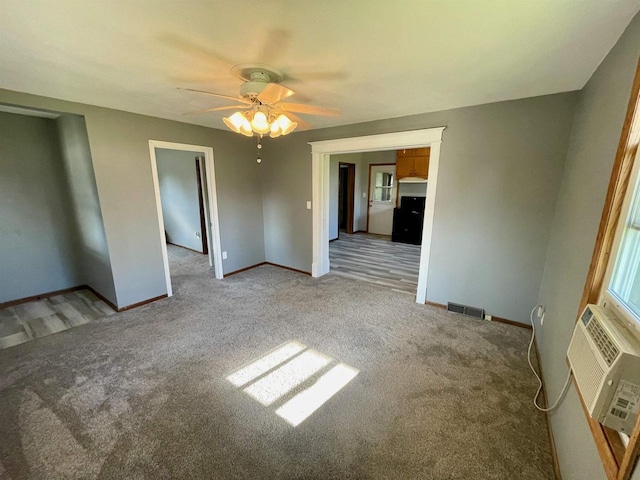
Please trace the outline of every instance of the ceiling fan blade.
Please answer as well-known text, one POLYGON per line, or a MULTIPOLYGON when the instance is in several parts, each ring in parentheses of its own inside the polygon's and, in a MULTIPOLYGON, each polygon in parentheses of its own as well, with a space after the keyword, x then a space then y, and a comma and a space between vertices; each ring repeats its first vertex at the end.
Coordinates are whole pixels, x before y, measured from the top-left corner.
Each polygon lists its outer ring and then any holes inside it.
POLYGON ((237 109, 243 109, 250 108, 250 106, 246 105, 231 105, 233 106, 228 106, 212 108, 185 113, 182 115, 194 115, 206 113, 214 111, 228 110, 237 109))
POLYGON ((260 62, 273 65, 281 63, 285 55, 290 49, 292 38, 292 34, 290 30, 280 29, 274 29, 267 32, 262 43, 262 47, 256 58, 260 62))
POLYGON ((292 72, 294 73, 285 72, 285 79, 287 83, 296 83, 305 82, 311 80, 318 81, 320 80, 325 81, 342 80, 348 78, 347 72, 337 71, 309 71, 305 72, 292 72))
POLYGON ((245 104, 252 104, 252 101, 239 97, 234 97, 215 93, 211 92, 194 89, 178 87, 179 89, 204 94, 217 97, 235 101, 245 104))
POLYGON ((278 109, 279 108, 287 112, 294 112, 312 115, 329 116, 336 117, 341 115, 341 112, 338 110, 321 107, 310 105, 290 103, 283 102, 283 103, 278 104, 278 109))
POLYGON ((298 127, 303 130, 307 130, 311 128, 310 124, 299 117, 289 112, 287 112, 287 117, 291 120, 297 123, 298 123, 298 127))
POLYGON ((274 83, 268 83, 262 91, 257 98, 260 102, 272 105, 278 102, 295 94, 295 92, 281 85, 274 83))
POLYGON ((220 74, 208 71, 205 73, 196 72, 194 68, 194 74, 187 73, 187 74, 171 76, 170 79, 174 84, 205 85, 213 83, 218 84, 222 82, 226 82, 230 79, 228 74, 220 74))
POLYGON ((230 59, 223 56, 206 45, 193 41, 189 38, 171 34, 166 34, 159 37, 159 41, 173 49, 182 51, 197 59, 204 64, 212 66, 217 65, 220 71, 228 71, 235 63, 230 59))

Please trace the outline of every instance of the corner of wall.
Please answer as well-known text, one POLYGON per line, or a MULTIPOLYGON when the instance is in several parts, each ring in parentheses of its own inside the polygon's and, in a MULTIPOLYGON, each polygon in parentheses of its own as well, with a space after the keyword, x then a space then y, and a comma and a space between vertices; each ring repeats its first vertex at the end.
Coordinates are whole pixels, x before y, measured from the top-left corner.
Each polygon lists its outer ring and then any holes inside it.
MULTIPOLYGON (((556 205, 542 279, 538 292, 538 302, 546 305, 545 326, 538 329, 541 362, 547 391, 552 401, 556 398, 566 377, 566 351, 574 328, 598 229, 612 167, 614 161, 640 51, 640 16, 636 15, 623 34, 578 95, 558 199, 556 205)), ((570 387, 569 392, 557 412, 550 416, 550 427, 555 440, 560 467, 564 478, 604 479, 604 471, 574 387, 570 387)))
POLYGON ((78 254, 81 258, 82 284, 88 285, 115 305, 117 305, 117 298, 103 218, 85 121, 83 117, 78 115, 63 114, 55 120, 69 198, 69 204, 73 207, 74 228, 78 254))

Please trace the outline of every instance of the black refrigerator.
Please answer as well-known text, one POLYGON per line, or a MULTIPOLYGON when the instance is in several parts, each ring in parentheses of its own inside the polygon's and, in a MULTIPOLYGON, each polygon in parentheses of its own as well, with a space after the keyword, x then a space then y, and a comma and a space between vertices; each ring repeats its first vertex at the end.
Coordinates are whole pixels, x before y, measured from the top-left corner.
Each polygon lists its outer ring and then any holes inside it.
POLYGON ((392 241, 418 245, 420 245, 422 240, 422 233, 425 205, 425 197, 414 197, 402 196, 400 202, 400 206, 394 209, 392 237, 392 241))

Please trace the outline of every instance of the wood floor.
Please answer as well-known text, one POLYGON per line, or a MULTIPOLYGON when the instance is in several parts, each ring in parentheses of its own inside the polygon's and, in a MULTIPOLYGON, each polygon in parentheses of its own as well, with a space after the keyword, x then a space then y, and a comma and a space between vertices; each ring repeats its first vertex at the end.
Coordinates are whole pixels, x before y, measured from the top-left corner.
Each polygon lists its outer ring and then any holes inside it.
POLYGON ((96 319, 115 314, 114 310, 88 290, 84 289, 5 308, 0 310, 0 350, 44 336, 60 332, 76 326, 84 324, 96 319))
POLYGON ((420 246, 401 243, 391 241, 391 237, 364 233, 350 234, 341 231, 337 240, 330 242, 329 252, 331 273, 387 287, 399 292, 416 295, 419 268, 420 246))

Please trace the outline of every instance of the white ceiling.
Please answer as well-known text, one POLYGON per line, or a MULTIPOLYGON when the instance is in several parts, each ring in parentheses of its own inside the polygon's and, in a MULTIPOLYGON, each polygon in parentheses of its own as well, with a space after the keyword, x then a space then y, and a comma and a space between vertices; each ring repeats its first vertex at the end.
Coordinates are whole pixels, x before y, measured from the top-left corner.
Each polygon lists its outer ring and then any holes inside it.
POLYGON ((316 128, 581 89, 639 9, 638 0, 334 0, 232 0, 217 1, 173 0, 1 0, 0 5, 0 87, 224 129, 221 112, 187 117, 184 112, 230 104, 225 100, 183 91, 175 87, 197 88, 235 96, 241 82, 229 72, 234 63, 263 62, 284 70, 286 77, 282 83, 297 92, 290 100, 343 110, 340 118, 301 116, 316 128))

